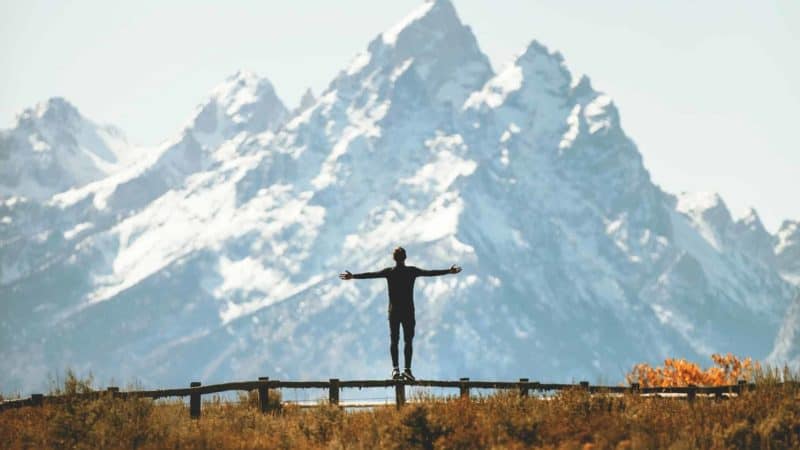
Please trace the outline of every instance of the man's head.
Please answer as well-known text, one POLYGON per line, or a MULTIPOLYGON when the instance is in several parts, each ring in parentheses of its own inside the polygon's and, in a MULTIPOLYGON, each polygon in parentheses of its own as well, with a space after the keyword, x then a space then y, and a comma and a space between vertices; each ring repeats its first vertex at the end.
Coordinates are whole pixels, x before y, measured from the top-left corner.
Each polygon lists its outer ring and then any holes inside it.
POLYGON ((404 248, 402 247, 398 247, 394 250, 393 254, 393 258, 396 262, 401 263, 405 262, 406 256, 406 252, 404 248))

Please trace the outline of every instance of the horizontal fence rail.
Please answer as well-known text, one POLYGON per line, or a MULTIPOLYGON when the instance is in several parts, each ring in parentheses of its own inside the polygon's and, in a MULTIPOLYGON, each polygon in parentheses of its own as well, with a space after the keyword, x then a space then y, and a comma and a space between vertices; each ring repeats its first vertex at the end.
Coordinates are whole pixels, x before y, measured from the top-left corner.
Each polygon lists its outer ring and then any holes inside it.
MULTIPOLYGON (((263 412, 269 411, 269 389, 325 389, 329 391, 328 399, 330 404, 339 406, 340 390, 347 388, 395 388, 395 405, 399 408, 406 403, 405 387, 416 387, 459 388, 460 398, 469 398, 471 389, 517 390, 520 396, 527 397, 532 392, 552 392, 573 389, 581 390, 594 394, 629 394, 644 395, 675 394, 692 401, 699 395, 721 398, 725 395, 738 394, 755 388, 755 384, 739 381, 737 385, 710 386, 640 387, 639 383, 633 383, 629 386, 594 386, 585 381, 575 384, 564 384, 542 383, 522 378, 517 381, 479 381, 462 378, 458 380, 347 380, 331 379, 327 381, 289 381, 271 380, 267 377, 261 377, 256 381, 231 382, 204 386, 199 382, 191 382, 188 388, 130 391, 120 391, 118 387, 109 387, 105 390, 76 394, 54 395, 32 394, 30 398, 11 400, 0 402, 0 411, 27 406, 41 406, 47 403, 60 403, 74 399, 98 399, 105 395, 114 398, 126 399, 133 398, 145 398, 156 399, 174 397, 190 397, 190 417, 199 418, 201 414, 201 396, 232 391, 258 391, 259 409, 263 412)), ((784 384, 799 384, 796 382, 785 382, 784 384)))

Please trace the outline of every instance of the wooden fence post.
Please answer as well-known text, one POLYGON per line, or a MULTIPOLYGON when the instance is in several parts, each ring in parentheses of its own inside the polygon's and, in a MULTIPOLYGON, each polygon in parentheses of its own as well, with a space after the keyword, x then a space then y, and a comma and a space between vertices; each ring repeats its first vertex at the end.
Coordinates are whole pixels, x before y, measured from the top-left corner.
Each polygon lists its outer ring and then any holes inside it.
POLYGON ((460 397, 463 398, 469 398, 470 394, 469 391, 470 391, 469 387, 467 383, 469 382, 469 378, 460 378, 460 397))
MULTIPOLYGON (((193 389, 193 391, 190 395, 190 417, 194 419, 199 419, 201 415, 201 395, 198 389, 193 389)), ((201 386, 201 382, 190 382, 190 388, 198 388, 201 386)))
POLYGON ((267 413, 269 406, 268 407, 269 400, 269 388, 268 390, 269 377, 258 377, 259 384, 258 389, 259 403, 260 411, 263 413, 267 413))
POLYGON ((526 378, 520 378, 519 381, 520 382, 519 393, 521 397, 528 397, 529 393, 529 389, 527 385, 530 379, 526 378))
POLYGON ((31 400, 31 406, 40 407, 43 405, 43 394, 32 394, 31 397, 30 402, 31 400))
POLYGON ((329 382, 330 383, 329 390, 329 403, 332 405, 339 405, 339 379, 330 379, 329 382))
POLYGON ((118 387, 110 386, 107 388, 107 392, 112 399, 118 397, 119 389, 118 387))
POLYGON ((688 401, 692 402, 696 399, 697 387, 696 385, 690 384, 688 387, 687 397, 688 401))
POLYGON ((747 387, 747 383, 746 381, 742 379, 743 380, 738 380, 737 387, 737 391, 736 389, 737 394, 740 394, 745 391, 747 387))
POLYGON ((399 409, 405 404, 405 383, 402 379, 395 381, 395 383, 396 408, 399 409))

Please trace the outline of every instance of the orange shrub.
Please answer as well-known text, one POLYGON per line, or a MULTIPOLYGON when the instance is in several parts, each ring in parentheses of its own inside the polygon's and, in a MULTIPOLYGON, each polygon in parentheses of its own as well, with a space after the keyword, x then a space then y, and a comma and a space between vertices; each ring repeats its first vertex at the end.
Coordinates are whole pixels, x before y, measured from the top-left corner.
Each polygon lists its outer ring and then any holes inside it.
POLYGON ((658 387, 696 385, 701 386, 719 386, 736 384, 741 378, 747 381, 753 381, 757 372, 761 369, 759 362, 753 362, 750 357, 741 359, 729 353, 727 355, 713 354, 711 357, 715 365, 703 371, 696 363, 680 359, 665 359, 663 367, 653 367, 644 363, 635 365, 630 373, 626 375, 626 382, 631 383, 637 382, 643 387, 658 387))

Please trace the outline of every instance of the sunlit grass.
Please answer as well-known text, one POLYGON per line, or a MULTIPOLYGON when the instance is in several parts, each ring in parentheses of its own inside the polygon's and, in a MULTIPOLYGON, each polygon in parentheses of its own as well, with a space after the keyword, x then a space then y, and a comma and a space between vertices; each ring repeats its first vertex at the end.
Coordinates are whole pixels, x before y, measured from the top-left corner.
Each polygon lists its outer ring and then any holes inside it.
MULTIPOLYGON (((243 393, 237 402, 226 402, 216 398, 203 403, 201 420, 190 420, 187 406, 182 401, 122 400, 105 396, 96 400, 80 400, 76 397, 62 404, 49 404, 0 412, 0 443, 3 448, 73 448, 77 449, 118 448, 153 449, 176 448, 218 449, 327 448, 367 449, 572 448, 752 448, 775 449, 800 448, 800 389, 794 384, 779 384, 785 379, 797 380, 797 376, 788 371, 760 369, 754 373, 757 388, 732 398, 698 398, 693 403, 682 399, 633 396, 592 396, 581 390, 564 391, 547 400, 534 396, 522 399, 516 391, 467 400, 422 395, 398 411, 393 406, 353 412, 322 404, 317 408, 302 409, 294 405, 280 405, 277 392, 271 395, 270 413, 260 413, 255 393, 243 393)), ((91 389, 90 380, 80 380, 71 375, 55 391, 64 394, 85 392, 91 389)))

